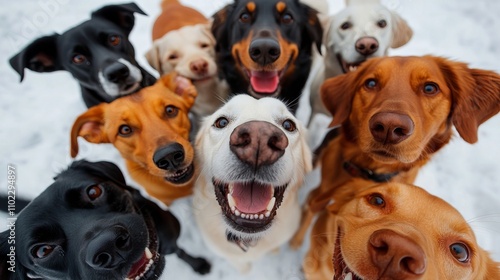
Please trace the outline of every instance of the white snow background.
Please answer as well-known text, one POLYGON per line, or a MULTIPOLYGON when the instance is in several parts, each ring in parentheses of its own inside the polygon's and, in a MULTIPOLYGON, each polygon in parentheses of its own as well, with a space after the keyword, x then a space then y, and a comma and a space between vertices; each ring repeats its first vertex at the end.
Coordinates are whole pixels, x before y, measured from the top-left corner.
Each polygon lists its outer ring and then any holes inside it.
MULTIPOLYGON (((127 2, 123 1, 16 0, 2 2, 0 13, 0 187, 5 193, 7 184, 7 165, 14 164, 17 172, 17 193, 20 197, 33 198, 52 182, 53 176, 65 168, 72 160, 69 155, 69 132, 75 118, 86 110, 82 101, 78 84, 68 73, 63 71, 41 74, 27 70, 24 82, 19 84, 19 76, 8 64, 8 59, 37 37, 65 30, 89 18, 90 12, 106 4, 127 2)), ((495 116, 480 127, 478 143, 471 145, 462 140, 458 135, 421 170, 416 183, 455 206, 471 224, 482 247, 490 251, 495 259, 500 261, 500 129, 500 116, 495 116)), ((388 0, 382 2, 402 16, 413 29, 414 35, 410 42, 402 48, 390 51, 390 55, 418 55, 433 54, 469 63, 471 67, 500 71, 500 1, 486 0, 454 0, 388 0)), ((191 199, 181 199, 170 208, 182 223, 182 234, 178 244, 194 255, 204 256, 211 261, 213 268, 209 275, 199 276, 175 256, 168 256, 163 279, 304 279, 300 269, 303 256, 307 250, 308 242, 298 251, 293 251, 284 245, 278 253, 270 255, 256 262, 248 275, 242 275, 222 259, 208 250, 197 230, 190 208, 191 199)), ((150 16, 136 15, 136 25, 132 31, 131 36, 139 63, 151 72, 156 73, 148 65, 143 55, 151 45, 151 29, 155 18, 160 12, 159 0, 143 0, 135 2, 150 16)), ((82 140, 79 159, 84 158, 92 161, 109 160, 118 164, 126 174, 124 162, 111 144, 92 145, 82 140)), ((188 0, 182 2, 196 8, 209 17, 229 1, 188 0)), ((301 189, 302 201, 308 191, 317 184, 319 172, 315 171, 307 177, 305 187, 301 189)), ((342 0, 329 0, 330 15, 345 7, 342 0)), ((302 105, 299 115, 305 121, 310 110, 302 105)), ((6 217, 3 213, 0 217, 2 229, 6 228, 6 217)), ((329 122, 324 118, 315 124, 325 126, 329 122)), ((317 141, 319 132, 311 131, 313 139, 317 141)), ((130 185, 137 185, 127 176, 130 185)))

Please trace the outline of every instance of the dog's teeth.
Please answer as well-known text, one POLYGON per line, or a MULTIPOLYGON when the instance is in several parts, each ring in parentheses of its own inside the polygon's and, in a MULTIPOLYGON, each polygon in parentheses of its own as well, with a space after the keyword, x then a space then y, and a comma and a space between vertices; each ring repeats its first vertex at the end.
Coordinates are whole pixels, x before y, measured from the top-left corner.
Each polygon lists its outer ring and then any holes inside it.
POLYGON ((149 248, 147 246, 145 249, 145 254, 147 259, 151 259, 153 256, 153 255, 149 248))
POLYGON ((234 187, 232 183, 231 184, 230 183, 228 187, 229 193, 230 194, 234 193, 233 192, 234 187))
POLYGON ((260 214, 259 217, 259 219, 263 219, 264 218, 264 214, 260 214))
POLYGON ((246 218, 246 216, 243 212, 241 215, 242 218, 246 218))
POLYGON ((271 211, 266 211, 265 216, 266 217, 270 217, 271 211))
POLYGON ((235 213, 236 208, 235 207, 231 207, 232 214, 233 213, 235 213))
POLYGON ((352 280, 353 279, 353 275, 352 272, 350 272, 345 276, 344 280, 352 280))
POLYGON ((236 208, 236 203, 234 199, 230 193, 227 194, 227 199, 229 206, 231 209, 236 208))
POLYGON ((234 213, 236 216, 240 216, 240 214, 241 214, 239 210, 236 209, 234 212, 234 213))
POLYGON ((246 216, 248 217, 246 218, 250 218, 248 219, 252 220, 254 219, 254 215, 250 214, 246 216))
POLYGON ((276 199, 277 198, 273 197, 272 198, 269 202, 266 208, 267 211, 271 211, 274 208, 276 199))

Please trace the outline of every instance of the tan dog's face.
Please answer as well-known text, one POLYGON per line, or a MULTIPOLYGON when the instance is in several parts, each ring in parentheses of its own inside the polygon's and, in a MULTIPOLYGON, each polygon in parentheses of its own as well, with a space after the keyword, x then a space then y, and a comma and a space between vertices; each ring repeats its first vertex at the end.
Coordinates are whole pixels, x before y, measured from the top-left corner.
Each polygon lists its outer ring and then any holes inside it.
POLYGON ((209 80, 217 78, 217 70, 215 60, 215 40, 210 32, 208 24, 199 24, 191 26, 187 26, 169 32, 159 39, 154 41, 153 46, 145 55, 150 65, 163 74, 169 73, 175 71, 180 75, 189 79, 196 85, 206 82, 209 80))
POLYGON ((418 279, 422 280, 447 279, 462 280, 469 279, 500 279, 500 264, 493 262, 487 253, 478 246, 473 231, 458 211, 446 202, 418 187, 397 183, 389 183, 366 188, 347 201, 337 201, 328 209, 336 214, 334 228, 329 228, 335 235, 336 244, 333 250, 333 266, 335 270, 334 280, 343 279, 418 279))
POLYGON ((221 217, 225 222, 227 232, 246 239, 258 239, 270 228, 272 223, 280 219, 279 206, 286 203, 287 198, 302 182, 304 175, 311 170, 311 154, 305 139, 305 130, 282 102, 274 98, 263 98, 258 100, 250 96, 241 94, 234 97, 221 108, 205 120, 197 136, 196 149, 203 168, 201 174, 207 182, 204 191, 216 197, 221 209, 221 217))
POLYGON ((356 71, 327 80, 323 85, 321 92, 323 101, 334 117, 332 125, 343 124, 348 138, 358 144, 361 150, 377 161, 388 163, 412 163, 428 153, 433 153, 449 141, 452 132, 451 127, 453 123, 463 138, 470 143, 477 141, 477 127, 500 110, 500 76, 490 71, 467 68, 465 64, 450 61, 436 57, 427 56, 425 57, 391 57, 370 59, 356 71))
POLYGON ((165 181, 175 185, 182 186, 189 183, 193 180, 194 169, 193 160, 194 156, 193 149, 188 139, 190 128, 188 112, 194 102, 196 95, 196 91, 190 81, 175 74, 170 74, 161 78, 155 85, 146 88, 135 94, 118 99, 108 104, 104 103, 91 108, 76 120, 71 132, 72 154, 73 158, 78 154, 77 136, 81 136, 91 143, 112 143, 119 151, 124 159, 135 163, 151 175, 165 179, 165 181))

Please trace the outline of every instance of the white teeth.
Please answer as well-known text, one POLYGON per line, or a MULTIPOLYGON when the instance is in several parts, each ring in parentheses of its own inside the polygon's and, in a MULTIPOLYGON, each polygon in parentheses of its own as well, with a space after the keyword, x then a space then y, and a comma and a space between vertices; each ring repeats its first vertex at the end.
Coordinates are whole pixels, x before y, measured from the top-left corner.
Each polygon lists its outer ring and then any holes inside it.
POLYGON ((229 184, 228 188, 229 192, 229 194, 232 194, 233 192, 234 187, 233 184, 229 184))
POLYGON ((240 216, 241 212, 240 214, 240 211, 236 209, 234 213, 236 216, 240 216))
POLYGON ((232 209, 236 207, 236 203, 234 199, 230 193, 227 194, 227 199, 229 207, 232 209))
POLYGON ((272 212, 268 211, 265 213, 265 217, 269 217, 271 213, 272 212))
POLYGON ((248 217, 249 216, 250 221, 251 220, 255 219, 254 218, 254 215, 251 214, 249 215, 248 214, 247 219, 248 217))
POLYGON ((242 218, 246 218, 246 216, 243 212, 241 215, 242 218))
POLYGON ((352 280, 353 278, 353 276, 351 272, 350 272, 345 276, 344 280, 352 280))
POLYGON ((273 197, 272 198, 269 202, 266 208, 267 211, 271 211, 274 208, 276 199, 277 198, 273 197))
POLYGON ((259 216, 259 219, 263 219, 264 217, 263 213, 262 215, 261 213, 259 216))
POLYGON ((145 249, 145 254, 147 259, 151 259, 153 256, 153 255, 149 248, 147 246, 145 249))

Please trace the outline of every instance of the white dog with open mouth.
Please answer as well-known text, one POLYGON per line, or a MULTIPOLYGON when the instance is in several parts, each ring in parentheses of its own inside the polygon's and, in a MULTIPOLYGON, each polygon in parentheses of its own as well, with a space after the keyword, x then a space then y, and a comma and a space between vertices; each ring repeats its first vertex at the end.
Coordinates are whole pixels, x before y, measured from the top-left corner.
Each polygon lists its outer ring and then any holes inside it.
POLYGON ((306 142, 305 129, 288 110, 284 103, 274 98, 263 98, 258 100, 248 95, 236 95, 212 115, 205 119, 197 136, 195 146, 201 172, 195 186, 193 204, 196 220, 205 242, 214 252, 223 257, 241 271, 245 272, 250 269, 251 263, 289 240, 300 224, 300 209, 297 196, 299 187, 302 183, 305 174, 311 170, 311 153, 306 142))

